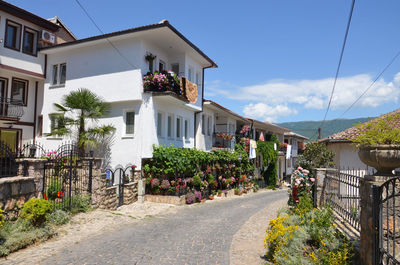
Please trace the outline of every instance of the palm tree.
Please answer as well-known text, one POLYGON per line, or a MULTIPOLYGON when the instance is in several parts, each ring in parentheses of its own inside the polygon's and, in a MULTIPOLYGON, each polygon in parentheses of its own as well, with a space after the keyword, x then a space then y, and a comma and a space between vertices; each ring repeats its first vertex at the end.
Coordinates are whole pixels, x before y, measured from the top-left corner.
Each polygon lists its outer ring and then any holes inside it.
POLYGON ((85 148, 88 146, 95 147, 100 139, 112 134, 116 129, 110 125, 97 126, 89 128, 86 128, 86 124, 89 120, 91 123, 95 123, 109 111, 109 104, 105 103, 101 98, 87 89, 81 88, 76 91, 71 92, 63 97, 61 105, 56 103, 54 105, 58 111, 64 113, 56 116, 57 121, 55 127, 49 135, 59 135, 57 136, 71 135, 75 132, 73 128, 77 128, 77 141, 80 151, 85 155, 85 148), (68 113, 71 115, 64 115, 68 113))

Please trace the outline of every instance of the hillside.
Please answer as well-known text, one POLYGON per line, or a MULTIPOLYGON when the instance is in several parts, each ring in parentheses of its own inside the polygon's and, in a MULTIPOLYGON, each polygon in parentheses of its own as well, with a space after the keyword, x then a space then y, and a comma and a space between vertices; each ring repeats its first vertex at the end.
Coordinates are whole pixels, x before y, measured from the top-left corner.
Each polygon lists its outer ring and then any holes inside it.
MULTIPOLYGON (((335 133, 342 131, 355 125, 359 123, 363 123, 373 118, 357 118, 355 119, 341 119, 329 120, 325 121, 321 132, 322 138, 326 137, 335 133)), ((317 129, 321 122, 322 121, 301 121, 299 122, 286 122, 278 124, 279 125, 288 128, 297 133, 307 137, 312 140, 315 140, 317 136, 317 129)))

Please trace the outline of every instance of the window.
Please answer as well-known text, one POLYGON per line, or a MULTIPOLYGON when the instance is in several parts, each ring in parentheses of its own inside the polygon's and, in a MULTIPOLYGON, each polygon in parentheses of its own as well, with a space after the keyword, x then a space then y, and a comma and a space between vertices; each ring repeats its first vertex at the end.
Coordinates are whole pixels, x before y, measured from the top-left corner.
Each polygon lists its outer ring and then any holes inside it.
POLYGON ((20 49, 21 31, 22 25, 18 23, 7 20, 6 22, 6 26, 5 41, 4 46, 8 48, 14 49, 19 51, 20 49))
POLYGON ((175 64, 171 64, 171 70, 178 75, 179 75, 179 64, 177 63, 173 63, 175 64))
POLYGON ((158 136, 162 136, 162 129, 163 121, 162 123, 163 117, 162 113, 159 112, 157 115, 157 134, 158 136))
POLYGON ((52 85, 64 85, 66 81, 66 63, 61 63, 63 64, 59 64, 53 65, 52 80, 52 85))
POLYGON ((188 69, 188 80, 192 82, 193 82, 193 69, 194 68, 190 67, 188 69))
POLYGON ((134 133, 135 116, 135 112, 133 111, 126 111, 125 114, 125 135, 133 135, 134 133))
POLYGON ((51 113, 53 114, 49 114, 50 124, 50 132, 53 133, 58 130, 65 128, 64 119, 64 114, 60 113, 51 113))
POLYGON ((211 116, 208 116, 207 123, 207 133, 209 137, 211 134, 211 116))
POLYGON ((38 125, 37 134, 38 137, 42 137, 43 133, 43 116, 41 115, 39 116, 38 117, 38 123, 37 121, 38 125))
POLYGON ((195 79, 197 86, 200 86, 200 73, 198 72, 196 72, 196 81, 195 79))
POLYGON ((189 122, 190 121, 186 120, 184 122, 184 136, 187 141, 189 138, 189 122))
POLYGON ((172 136, 172 115, 168 115, 167 122, 167 135, 170 139, 172 136))
POLYGON ((38 32, 25 26, 24 29, 23 40, 23 44, 22 51, 25 53, 36 56, 37 50, 37 44, 38 32))
POLYGON ((164 62, 161 60, 159 60, 159 71, 161 71, 165 70, 165 62, 164 62))
POLYGON ((181 138, 181 119, 179 116, 176 120, 176 137, 177 139, 181 138))
POLYGON ((11 98, 14 102, 18 102, 23 104, 25 107, 27 104, 28 81, 26 80, 19 79, 13 78, 12 83, 11 98))
POLYGON ((203 113, 202 118, 202 134, 205 135, 206 124, 205 120, 205 116, 203 113))

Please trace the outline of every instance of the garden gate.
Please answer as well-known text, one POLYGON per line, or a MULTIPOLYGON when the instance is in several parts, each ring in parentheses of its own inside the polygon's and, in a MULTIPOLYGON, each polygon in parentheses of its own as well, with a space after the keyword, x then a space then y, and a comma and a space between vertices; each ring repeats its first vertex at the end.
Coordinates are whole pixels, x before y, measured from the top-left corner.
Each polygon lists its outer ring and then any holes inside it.
MULTIPOLYGON (((118 188, 117 192, 118 194, 118 207, 123 205, 124 201, 124 185, 130 182, 130 172, 133 170, 131 166, 125 168, 119 167, 113 170, 111 169, 106 169, 107 186, 110 187, 114 185, 119 187, 118 188)), ((132 171, 132 175, 133 177, 133 173, 132 171)))
POLYGON ((8 146, 5 142, 1 141, 0 142, 0 178, 5 177, 16 176, 18 168, 17 165, 18 167, 16 160, 16 155, 8 146))
POLYGON ((376 259, 375 264, 400 264, 400 202, 399 198, 400 194, 400 178, 396 177, 389 180, 379 186, 374 185, 373 188, 373 225, 377 232, 377 236, 375 239, 375 246, 376 251, 375 255, 376 259))
POLYGON ((82 200, 88 200, 91 194, 92 188, 92 179, 93 159, 85 157, 85 155, 81 153, 79 147, 74 144, 64 144, 57 149, 57 151, 50 152, 46 154, 47 160, 44 164, 43 197, 51 202, 55 208, 62 209, 70 209, 75 206, 79 206, 82 200))

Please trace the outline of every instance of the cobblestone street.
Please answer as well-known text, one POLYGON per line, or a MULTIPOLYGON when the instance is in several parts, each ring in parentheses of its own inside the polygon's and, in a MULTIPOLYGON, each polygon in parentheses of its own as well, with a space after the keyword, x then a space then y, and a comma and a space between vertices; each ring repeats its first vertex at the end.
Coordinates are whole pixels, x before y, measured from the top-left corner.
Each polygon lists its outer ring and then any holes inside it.
MULTIPOLYGON (((287 200, 287 190, 271 192, 261 192, 243 197, 216 201, 184 207, 172 213, 143 219, 139 222, 131 224, 123 224, 115 229, 70 245, 41 261, 41 264, 231 264, 263 264, 262 255, 262 242, 269 219, 275 217, 277 211, 287 200), (245 261, 238 262, 230 261, 231 257, 237 259, 241 256, 239 251, 247 252, 250 248, 241 244, 248 244, 254 242, 257 253, 248 259, 249 263, 245 261), (258 224, 252 225, 252 216, 257 217, 258 224), (245 231, 252 231, 247 237, 245 231), (238 241, 232 245, 232 238, 238 241)), ((245 258, 250 253, 242 253, 245 258)))

